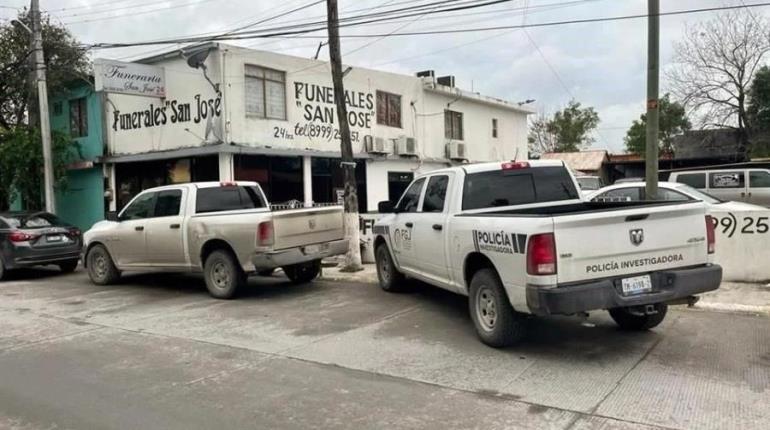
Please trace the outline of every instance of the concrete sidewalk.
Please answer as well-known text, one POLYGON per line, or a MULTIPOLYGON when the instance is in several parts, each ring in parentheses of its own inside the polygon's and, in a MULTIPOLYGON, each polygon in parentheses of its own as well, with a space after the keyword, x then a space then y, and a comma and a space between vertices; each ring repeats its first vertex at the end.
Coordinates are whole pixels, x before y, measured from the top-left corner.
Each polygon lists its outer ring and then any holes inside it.
MULTIPOLYGON (((770 316, 770 284, 756 283, 723 282, 718 290, 701 295, 700 300, 693 308, 703 310, 726 312, 736 312, 760 315, 770 316)), ((353 273, 340 272, 341 263, 337 267, 323 267, 322 278, 328 280, 361 283, 378 283, 375 264, 364 264, 364 270, 353 273)))

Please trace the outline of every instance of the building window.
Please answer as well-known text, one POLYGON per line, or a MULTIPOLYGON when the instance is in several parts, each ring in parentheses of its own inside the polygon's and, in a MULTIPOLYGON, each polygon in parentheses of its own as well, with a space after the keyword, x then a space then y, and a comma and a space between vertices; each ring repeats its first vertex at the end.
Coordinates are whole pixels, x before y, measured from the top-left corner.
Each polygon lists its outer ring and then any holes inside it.
POLYGON ((257 66, 249 65, 245 65, 245 88, 246 114, 262 118, 286 120, 285 72, 257 66))
POLYGON ((493 118, 492 121, 492 136, 493 138, 497 138, 498 136, 498 120, 495 118, 493 118))
POLYGON ((462 113, 449 110, 444 110, 445 122, 445 136, 447 139, 458 140, 463 140, 463 117, 462 113))
POLYGON ((376 91, 377 103, 377 123, 388 126, 402 128, 401 115, 401 97, 402 96, 382 91, 376 91))
POLYGON ((88 132, 87 111, 87 107, 86 98, 80 98, 69 101, 70 117, 70 132, 72 137, 82 137, 87 136, 88 132))

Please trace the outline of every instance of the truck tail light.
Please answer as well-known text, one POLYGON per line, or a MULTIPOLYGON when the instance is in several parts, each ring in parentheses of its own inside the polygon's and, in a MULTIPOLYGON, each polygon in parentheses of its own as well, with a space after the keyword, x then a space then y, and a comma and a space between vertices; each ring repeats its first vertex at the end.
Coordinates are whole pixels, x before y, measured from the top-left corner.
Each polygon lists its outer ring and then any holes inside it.
POLYGON ((512 161, 508 162, 503 162, 501 165, 501 169, 504 170, 510 170, 525 169, 530 167, 529 163, 525 161, 512 161))
POLYGON ((221 187, 234 187, 238 185, 236 181, 221 181, 220 184, 221 187))
POLYGON ((530 237, 527 247, 527 273, 531 275, 553 275, 557 273, 556 249, 554 237, 553 233, 546 233, 544 234, 537 234, 530 237))
POLYGON ((274 244, 274 234, 273 225, 272 221, 265 221, 258 224, 257 239, 257 246, 270 246, 274 244))
POLYGON ((70 228, 68 232, 68 235, 71 237, 79 237, 81 234, 81 230, 77 228, 70 228))
POLYGON ((713 254, 715 251, 715 228, 714 221, 710 215, 705 216, 707 239, 707 250, 708 254, 713 254))
POLYGON ((8 236, 9 240, 14 243, 30 241, 38 237, 40 235, 35 235, 19 231, 12 231, 8 236))

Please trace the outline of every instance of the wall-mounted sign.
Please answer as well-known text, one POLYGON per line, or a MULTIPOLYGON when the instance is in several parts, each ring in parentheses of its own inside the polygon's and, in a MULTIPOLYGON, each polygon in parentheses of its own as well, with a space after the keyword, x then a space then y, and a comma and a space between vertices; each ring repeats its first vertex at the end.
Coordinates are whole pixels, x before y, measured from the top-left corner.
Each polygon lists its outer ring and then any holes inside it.
POLYGON ((101 59, 96 59, 94 63, 95 85, 96 90, 114 93, 119 93, 152 97, 165 98, 166 90, 164 69, 161 67, 101 59))

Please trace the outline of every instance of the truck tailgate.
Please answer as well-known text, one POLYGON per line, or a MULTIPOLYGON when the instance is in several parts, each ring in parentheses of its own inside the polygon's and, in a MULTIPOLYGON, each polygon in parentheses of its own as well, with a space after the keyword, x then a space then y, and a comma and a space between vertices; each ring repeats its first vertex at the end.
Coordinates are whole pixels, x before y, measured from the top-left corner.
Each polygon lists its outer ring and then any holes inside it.
POLYGON ((678 267, 686 267, 708 263, 705 216, 705 207, 700 203, 685 204, 594 212, 589 215, 578 214, 553 217, 557 257, 557 279, 559 284, 630 274, 635 274, 678 267))
POLYGON ((274 249, 278 250, 343 239, 344 235, 343 220, 343 208, 339 206, 286 210, 273 212, 274 244, 274 249))

